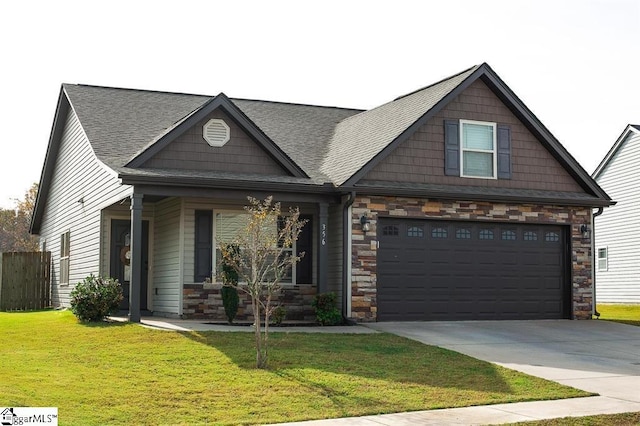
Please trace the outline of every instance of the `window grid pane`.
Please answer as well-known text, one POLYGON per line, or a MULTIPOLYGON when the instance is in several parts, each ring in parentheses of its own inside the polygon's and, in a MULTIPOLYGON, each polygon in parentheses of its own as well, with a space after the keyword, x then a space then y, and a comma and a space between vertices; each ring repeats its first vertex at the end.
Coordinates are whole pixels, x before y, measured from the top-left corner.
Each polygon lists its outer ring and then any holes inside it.
POLYGON ((493 177, 493 153, 489 153, 466 151, 463 155, 463 172, 465 175, 485 177, 493 177))
POLYGON ((471 231, 468 229, 457 229, 456 232, 456 239, 471 239, 471 231))
POLYGON ((446 229, 444 228, 439 228, 433 228, 431 234, 432 234, 432 238, 441 238, 443 239, 448 237, 448 233, 446 229))
POLYGON ((421 238, 424 236, 424 232, 422 226, 412 226, 408 228, 407 232, 407 236, 410 237, 417 237, 421 238))
POLYGON ((524 240, 527 241, 537 241, 538 237, 537 233, 533 231, 528 231, 524 232, 524 240))
POLYGON ((549 232, 545 233, 545 241, 548 242, 558 242, 560 238, 558 233, 554 232, 549 232))
POLYGON ((484 229, 479 232, 479 239, 482 240, 493 240, 494 238, 494 232, 491 230, 488 229, 484 229))
POLYGON ((502 240, 510 240, 512 241, 517 239, 517 235, 515 231, 509 230, 504 230, 506 231, 502 231, 502 240))
POLYGON ((467 149, 481 150, 485 150, 489 151, 493 150, 493 128, 492 126, 477 124, 463 123, 463 147, 467 149))
POLYGON ((387 225, 383 227, 383 235, 386 236, 399 236, 399 227, 395 225, 387 225))

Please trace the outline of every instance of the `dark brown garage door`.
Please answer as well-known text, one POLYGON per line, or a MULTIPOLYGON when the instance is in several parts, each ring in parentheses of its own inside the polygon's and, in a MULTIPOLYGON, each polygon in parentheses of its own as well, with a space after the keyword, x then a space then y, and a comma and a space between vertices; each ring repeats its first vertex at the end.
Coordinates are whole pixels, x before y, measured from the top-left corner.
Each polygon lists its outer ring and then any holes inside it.
POLYGON ((570 291, 566 258, 565 230, 562 226, 433 221, 381 218, 378 228, 379 247, 378 252, 377 313, 379 321, 527 319, 549 319, 568 318, 570 291))

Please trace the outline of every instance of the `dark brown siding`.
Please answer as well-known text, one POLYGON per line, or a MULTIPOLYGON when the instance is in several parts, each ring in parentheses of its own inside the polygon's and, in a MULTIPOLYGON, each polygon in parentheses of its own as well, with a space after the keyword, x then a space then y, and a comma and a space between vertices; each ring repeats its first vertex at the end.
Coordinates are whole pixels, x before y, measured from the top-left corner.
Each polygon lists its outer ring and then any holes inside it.
POLYGON ((261 147, 222 111, 216 110, 210 114, 146 162, 143 167, 197 170, 204 170, 262 174, 269 175, 289 175, 286 171, 261 147), (212 118, 223 119, 230 128, 230 139, 223 147, 212 147, 202 138, 203 126, 212 118))
POLYGON ((546 190, 575 192, 584 192, 575 181, 515 116, 482 81, 477 80, 424 125, 408 140, 400 146, 366 175, 363 180, 374 180, 461 185, 546 190), (509 125, 511 129, 512 147, 511 145, 512 176, 511 180, 475 179, 444 175, 444 128, 443 124, 445 119, 466 119, 493 122, 509 125))

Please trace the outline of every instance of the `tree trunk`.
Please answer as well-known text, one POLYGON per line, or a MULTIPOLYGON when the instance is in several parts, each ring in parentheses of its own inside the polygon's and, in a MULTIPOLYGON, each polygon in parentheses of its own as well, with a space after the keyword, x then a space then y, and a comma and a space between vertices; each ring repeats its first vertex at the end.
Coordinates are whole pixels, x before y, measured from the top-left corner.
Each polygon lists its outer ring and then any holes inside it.
POLYGON ((254 321, 255 338, 256 350, 256 367, 260 369, 266 368, 267 364, 267 360, 266 355, 264 352, 263 342, 261 330, 261 321, 260 302, 257 298, 253 297, 252 298, 254 321))

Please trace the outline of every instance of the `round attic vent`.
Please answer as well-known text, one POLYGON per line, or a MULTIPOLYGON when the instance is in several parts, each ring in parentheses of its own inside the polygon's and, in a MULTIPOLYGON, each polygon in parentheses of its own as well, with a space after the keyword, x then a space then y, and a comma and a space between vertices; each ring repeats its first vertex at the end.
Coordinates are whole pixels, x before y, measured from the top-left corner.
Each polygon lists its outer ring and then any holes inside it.
POLYGON ((209 145, 215 147, 222 147, 225 143, 229 141, 230 137, 230 129, 228 125, 221 119, 210 119, 203 127, 203 136, 209 145))

